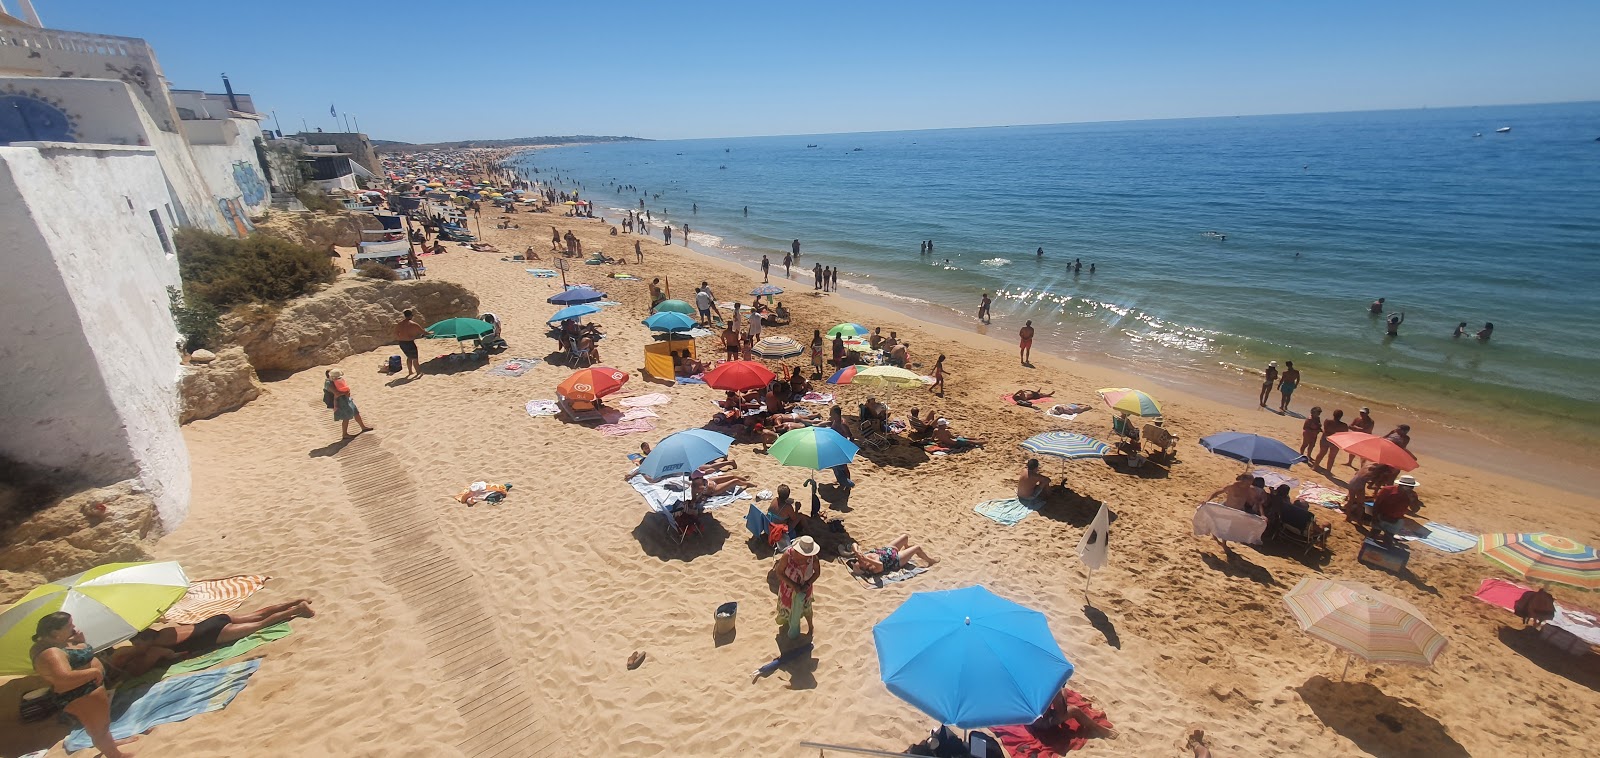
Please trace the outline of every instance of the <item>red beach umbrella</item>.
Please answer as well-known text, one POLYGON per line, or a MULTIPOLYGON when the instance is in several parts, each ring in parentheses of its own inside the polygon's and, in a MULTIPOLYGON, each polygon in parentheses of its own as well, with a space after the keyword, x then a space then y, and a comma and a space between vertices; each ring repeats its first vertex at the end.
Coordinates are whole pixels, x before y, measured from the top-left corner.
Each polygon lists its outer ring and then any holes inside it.
POLYGON ((557 386, 557 393, 562 397, 570 400, 595 401, 619 390, 629 380, 629 373, 605 366, 593 366, 577 371, 557 386))
POLYGON ((764 387, 775 379, 775 374, 760 363, 753 361, 731 361, 720 365, 703 376, 704 381, 713 388, 728 391, 744 391, 764 387))
POLYGON ((1342 432, 1328 436, 1327 441, 1340 449, 1363 459, 1391 466, 1403 471, 1409 471, 1418 467, 1419 463, 1410 453, 1389 439, 1362 432, 1342 432))

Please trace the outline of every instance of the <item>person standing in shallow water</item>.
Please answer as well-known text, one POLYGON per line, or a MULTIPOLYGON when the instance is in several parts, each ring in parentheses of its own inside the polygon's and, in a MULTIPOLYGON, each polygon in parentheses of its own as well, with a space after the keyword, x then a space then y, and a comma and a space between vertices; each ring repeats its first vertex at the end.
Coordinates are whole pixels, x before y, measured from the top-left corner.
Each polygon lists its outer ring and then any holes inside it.
POLYGON ((978 309, 977 318, 984 323, 990 323, 990 310, 992 303, 988 293, 984 293, 981 298, 980 305, 978 309))
POLYGON ((663 232, 664 244, 668 246, 672 245, 673 230, 670 224, 663 227, 663 232))
POLYGON ((766 283, 770 282, 769 274, 770 268, 770 260, 767 255, 763 255, 760 264, 760 269, 763 276, 763 282, 766 283))
POLYGON ((1292 396, 1300 381, 1300 372, 1295 369, 1292 361, 1286 361, 1284 370, 1280 376, 1279 389, 1281 397, 1280 412, 1287 413, 1292 396))
POLYGON ((798 262, 801 256, 800 246, 801 247, 800 240, 794 239, 792 242, 792 248, 791 253, 795 261, 798 262))
POLYGON ((1264 382, 1261 390, 1259 407, 1265 408, 1270 398, 1270 394, 1277 381, 1279 374, 1276 361, 1269 361, 1264 373, 1264 382))

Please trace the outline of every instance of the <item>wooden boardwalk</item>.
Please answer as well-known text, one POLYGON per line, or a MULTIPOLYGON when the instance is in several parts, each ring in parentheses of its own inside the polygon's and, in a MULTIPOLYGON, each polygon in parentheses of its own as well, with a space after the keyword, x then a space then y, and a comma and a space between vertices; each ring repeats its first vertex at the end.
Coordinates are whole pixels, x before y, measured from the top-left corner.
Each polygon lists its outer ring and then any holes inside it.
POLYGON ((561 730, 547 719, 543 701, 525 686, 518 659, 500 635, 483 635, 484 627, 501 623, 486 600, 490 596, 450 547, 439 540, 433 510, 424 506, 415 484, 397 457, 383 449, 378 437, 368 433, 352 439, 337 455, 348 496, 370 532, 369 547, 377 570, 400 595, 415 617, 412 629, 424 640, 429 654, 447 678, 436 690, 458 694, 453 703, 466 724, 457 746, 469 758, 543 758, 565 754, 561 730))

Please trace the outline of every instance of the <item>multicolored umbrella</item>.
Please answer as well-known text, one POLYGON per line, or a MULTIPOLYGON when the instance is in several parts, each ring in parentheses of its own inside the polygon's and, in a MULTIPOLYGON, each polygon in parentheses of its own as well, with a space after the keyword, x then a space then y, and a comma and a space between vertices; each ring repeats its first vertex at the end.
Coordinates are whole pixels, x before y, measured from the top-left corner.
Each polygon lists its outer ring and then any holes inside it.
POLYGON ((1109 446, 1103 442, 1079 433, 1052 431, 1036 435, 1022 442, 1020 446, 1025 450, 1041 455, 1055 456, 1066 459, 1103 458, 1110 450, 1109 446))
POLYGON ((744 391, 764 387, 775 379, 775 374, 757 361, 729 361, 721 364, 703 375, 703 380, 714 389, 736 391, 744 391))
POLYGON ((33 674, 33 663, 29 655, 39 619, 53 612, 62 611, 72 614, 74 624, 91 647, 100 650, 121 642, 147 627, 187 592, 189 580, 177 562, 136 562, 107 564, 39 586, 0 613, 0 676, 33 674))
POLYGON ((698 313, 693 305, 685 301, 673 299, 663 301, 655 306, 653 310, 655 313, 670 312, 675 312, 692 316, 698 313))
POLYGON ((615 392, 629 380, 629 373, 605 366, 592 366, 577 371, 557 386, 557 394, 566 399, 592 402, 615 392))
POLYGON ((892 366, 874 366, 859 369, 854 376, 853 382, 858 384, 884 386, 895 388, 918 387, 922 386, 922 379, 918 374, 903 368, 892 366))
POLYGON ((857 445, 830 428, 824 427, 807 427, 783 433, 768 449, 769 456, 781 465, 820 470, 850 463, 859 449, 857 445))
POLYGON ((644 325, 653 331, 672 332, 684 332, 696 328, 699 324, 695 319, 685 314, 673 311, 663 311, 654 314, 643 321, 644 325))
POLYGON ((894 694, 941 723, 967 729, 992 726, 1030 723, 1039 717, 1075 670, 1056 642, 1043 614, 998 596, 980 585, 952 590, 916 593, 872 629, 883 683, 894 694))
POLYGON ((859 371, 862 367, 855 365, 848 365, 837 370, 825 381, 830 384, 851 384, 859 371))
POLYGON ((1125 412, 1143 417, 1155 417, 1163 415, 1160 407, 1156 400, 1144 392, 1128 388, 1103 388, 1097 391, 1112 410, 1125 412))
POLYGON ((1200 444, 1213 453, 1245 462, 1249 464, 1261 464, 1286 469, 1297 463, 1306 462, 1306 457, 1279 440, 1253 434, 1229 431, 1215 434, 1199 439, 1200 444))
POLYGON ((1419 463, 1413 455, 1389 439, 1362 432, 1342 432, 1327 436, 1326 440, 1339 449, 1366 460, 1392 466, 1403 471, 1409 471, 1418 467, 1419 463))
POLYGON ((868 335, 869 331, 865 326, 853 323, 841 323, 827 331, 824 335, 830 338, 836 335, 843 336, 844 338, 859 337, 868 335))
POLYGON ((434 324, 427 328, 433 338, 453 338, 459 341, 476 338, 493 332, 495 326, 479 319, 469 318, 452 318, 434 324))
POLYGON ((1517 533, 1513 534, 1486 534, 1479 537, 1478 553, 1514 574, 1527 580, 1561 584, 1587 590, 1600 589, 1600 557, 1595 548, 1564 537, 1545 533, 1517 533))
POLYGON ((750 291, 750 295, 761 296, 765 295, 770 296, 784 293, 783 288, 771 284, 763 284, 757 286, 750 291))
POLYGON ((1284 596, 1284 601, 1302 629, 1311 635, 1370 662, 1431 665, 1447 644, 1447 640, 1433 628, 1421 611, 1405 601, 1358 583, 1306 577, 1284 596))
POLYGON ((762 338, 752 348, 752 354, 769 359, 782 359, 802 355, 805 349, 795 340, 786 336, 771 336, 762 338))

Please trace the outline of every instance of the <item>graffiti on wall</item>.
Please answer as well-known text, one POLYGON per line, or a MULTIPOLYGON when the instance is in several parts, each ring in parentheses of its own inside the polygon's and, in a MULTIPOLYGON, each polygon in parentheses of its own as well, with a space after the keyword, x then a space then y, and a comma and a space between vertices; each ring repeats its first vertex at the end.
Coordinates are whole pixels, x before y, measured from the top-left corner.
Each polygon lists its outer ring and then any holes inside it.
POLYGON ((220 211, 238 237, 246 237, 255 230, 248 216, 241 198, 219 198, 217 202, 220 211))
POLYGON ((0 145, 7 145, 13 142, 34 141, 78 142, 77 120, 66 109, 61 101, 46 96, 37 89, 26 90, 9 86, 0 90, 0 145))
POLYGON ((236 161, 232 164, 234 180, 242 195, 245 206, 256 206, 264 202, 267 196, 267 188, 256 169, 255 165, 247 161, 236 161))

